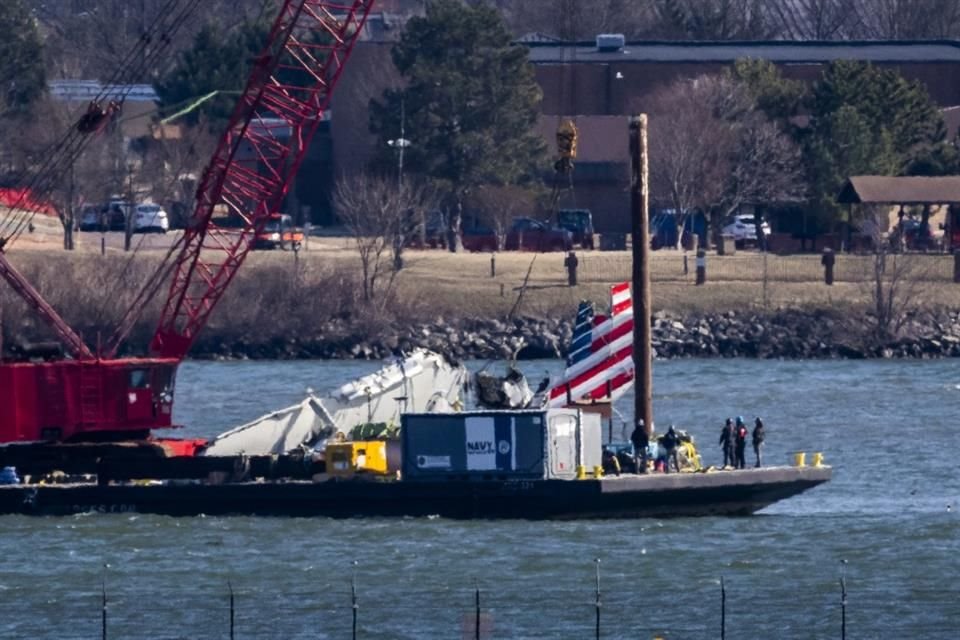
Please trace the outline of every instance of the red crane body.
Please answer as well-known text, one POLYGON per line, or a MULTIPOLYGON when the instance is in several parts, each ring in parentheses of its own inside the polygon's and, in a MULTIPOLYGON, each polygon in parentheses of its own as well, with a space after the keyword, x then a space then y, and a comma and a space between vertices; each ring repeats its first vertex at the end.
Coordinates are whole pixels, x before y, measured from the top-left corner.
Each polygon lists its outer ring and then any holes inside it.
POLYGON ((284 0, 264 50, 257 56, 246 87, 198 187, 196 206, 170 265, 162 266, 136 299, 103 349, 93 352, 17 270, 9 263, 0 246, 0 275, 49 324, 73 359, 50 362, 0 363, 0 442, 102 440, 143 438, 153 429, 171 427, 176 369, 252 248, 258 232, 280 207, 327 107, 347 58, 360 34, 375 0, 284 0), (150 345, 150 358, 116 359, 117 351, 134 325, 142 309, 166 280, 170 283, 161 318, 150 345), (231 217, 244 220, 241 228, 222 229, 213 222, 214 208, 223 207, 231 217))

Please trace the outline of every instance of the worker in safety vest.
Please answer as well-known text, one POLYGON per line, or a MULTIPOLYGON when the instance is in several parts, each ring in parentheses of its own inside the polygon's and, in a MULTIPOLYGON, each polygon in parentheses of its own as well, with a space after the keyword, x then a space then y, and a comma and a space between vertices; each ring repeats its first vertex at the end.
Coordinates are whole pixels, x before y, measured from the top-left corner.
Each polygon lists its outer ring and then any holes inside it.
POLYGON ((735 468, 741 469, 745 469, 745 450, 748 432, 741 415, 736 418, 735 433, 735 468))

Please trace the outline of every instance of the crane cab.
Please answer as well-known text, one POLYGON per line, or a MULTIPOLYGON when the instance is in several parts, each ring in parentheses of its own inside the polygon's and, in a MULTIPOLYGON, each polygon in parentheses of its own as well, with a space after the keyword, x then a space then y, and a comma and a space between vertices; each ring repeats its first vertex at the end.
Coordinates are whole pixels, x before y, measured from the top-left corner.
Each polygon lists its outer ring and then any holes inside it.
POLYGON ((0 365, 0 443, 58 441, 62 442, 128 440, 146 437, 151 429, 172 427, 172 411, 176 369, 179 361, 175 359, 151 358, 139 359, 5 363, 0 365))

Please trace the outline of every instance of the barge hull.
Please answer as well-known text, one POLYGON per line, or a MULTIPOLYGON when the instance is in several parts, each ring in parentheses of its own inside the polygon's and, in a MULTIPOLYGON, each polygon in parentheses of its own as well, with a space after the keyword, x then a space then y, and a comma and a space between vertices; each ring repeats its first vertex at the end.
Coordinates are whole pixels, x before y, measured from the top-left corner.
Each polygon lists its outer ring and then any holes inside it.
POLYGON ((436 516, 458 519, 583 519, 747 515, 830 480, 830 467, 781 468, 690 474, 657 474, 571 481, 557 480, 531 481, 444 481, 434 482, 357 480, 314 482, 258 482, 222 484, 99 485, 91 484, 17 486, 0 487, 0 514, 61 515, 96 512, 111 513, 148 513, 175 516, 217 515, 361 517, 436 516))

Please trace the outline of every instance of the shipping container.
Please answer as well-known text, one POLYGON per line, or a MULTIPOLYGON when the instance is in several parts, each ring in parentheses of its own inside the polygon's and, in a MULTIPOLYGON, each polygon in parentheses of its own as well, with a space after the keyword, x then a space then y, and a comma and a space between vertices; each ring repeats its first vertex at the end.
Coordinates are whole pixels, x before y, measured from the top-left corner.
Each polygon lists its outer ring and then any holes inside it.
POLYGON ((401 427, 403 476, 405 480, 472 479, 477 480, 540 479, 575 479, 579 465, 589 474, 601 463, 602 449, 600 416, 573 409, 551 409, 532 411, 485 411, 442 414, 403 414, 401 427))

